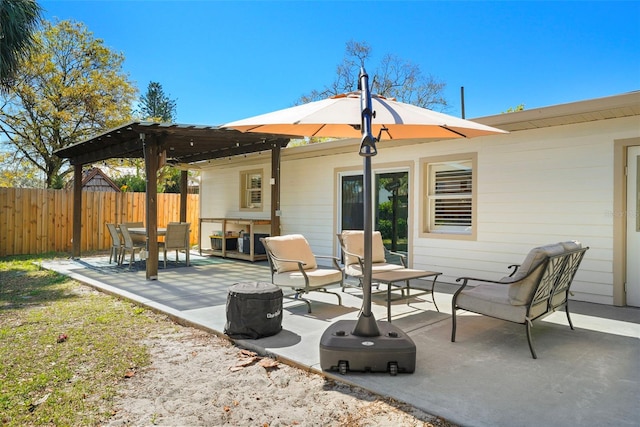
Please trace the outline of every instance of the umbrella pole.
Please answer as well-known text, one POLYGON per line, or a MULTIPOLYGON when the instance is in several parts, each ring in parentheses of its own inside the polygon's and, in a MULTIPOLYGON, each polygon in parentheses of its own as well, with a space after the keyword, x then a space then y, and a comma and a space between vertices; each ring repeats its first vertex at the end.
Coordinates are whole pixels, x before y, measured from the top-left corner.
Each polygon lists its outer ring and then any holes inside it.
POLYGON ((361 91, 362 135, 360 154, 364 159, 363 163, 364 219, 363 229, 364 239, 363 294, 363 306, 357 320, 340 320, 331 325, 323 334, 320 341, 320 364, 323 370, 337 369, 341 374, 346 374, 349 370, 369 372, 388 372, 392 375, 402 372, 414 373, 416 358, 416 346, 412 339, 401 330, 389 322, 376 322, 371 309, 372 254, 373 206, 371 158, 377 153, 375 145, 377 139, 372 136, 371 125, 373 116, 371 96, 368 85, 368 77, 363 67, 360 74, 359 87, 361 91), (348 330, 353 331, 349 335, 348 330))
POLYGON ((372 178, 371 157, 377 154, 375 145, 376 139, 372 136, 371 123, 373 114, 372 109, 371 95, 369 91, 368 76, 363 67, 360 73, 359 84, 361 92, 361 99, 362 119, 361 126, 362 140, 359 154, 363 157, 363 186, 364 222, 363 226, 364 242, 364 250, 363 293, 363 306, 352 334, 358 336, 364 336, 368 337, 379 336, 380 332, 375 318, 371 310, 372 254, 373 211, 372 190, 372 178))

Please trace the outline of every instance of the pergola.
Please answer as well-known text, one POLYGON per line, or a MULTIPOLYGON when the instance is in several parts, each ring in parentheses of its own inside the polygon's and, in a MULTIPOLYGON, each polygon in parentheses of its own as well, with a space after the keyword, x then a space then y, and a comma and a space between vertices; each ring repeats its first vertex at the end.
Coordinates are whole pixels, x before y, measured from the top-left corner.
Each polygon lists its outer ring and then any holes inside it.
POLYGON ((185 124, 144 122, 130 122, 88 139, 56 151, 57 156, 68 159, 74 167, 73 228, 72 257, 80 258, 81 239, 82 173, 83 165, 114 158, 144 158, 146 177, 146 217, 148 257, 146 264, 146 279, 157 279, 158 269, 157 202, 157 171, 165 164, 172 164, 182 169, 180 186, 181 190, 180 221, 186 221, 186 196, 188 169, 199 162, 220 158, 226 158, 256 152, 271 151, 271 235, 279 235, 280 223, 276 213, 279 209, 280 189, 280 151, 290 140, 279 135, 248 133, 212 126, 189 125, 185 124))

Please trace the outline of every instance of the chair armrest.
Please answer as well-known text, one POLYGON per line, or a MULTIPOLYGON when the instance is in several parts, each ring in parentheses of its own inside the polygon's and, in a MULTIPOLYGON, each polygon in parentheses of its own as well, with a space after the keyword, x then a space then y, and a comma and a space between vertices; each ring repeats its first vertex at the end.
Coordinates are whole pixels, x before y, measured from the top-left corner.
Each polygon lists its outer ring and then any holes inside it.
POLYGON ((319 255, 313 255, 317 258, 327 259, 331 259, 337 261, 339 261, 339 258, 333 256, 319 255))
POLYGON ((385 247, 385 251, 390 254, 392 255, 399 256, 403 267, 407 267, 406 259, 406 255, 396 252, 388 250, 385 247))
POLYGON ((326 259, 331 259, 333 263, 336 268, 337 269, 342 271, 342 269, 339 264, 340 260, 338 257, 321 255, 313 255, 317 258, 326 259))
POLYGON ((361 256, 357 254, 347 251, 344 247, 340 248, 342 249, 343 254, 357 258, 362 264, 362 262, 363 260, 361 256))
POLYGON ((474 281, 487 283, 504 284, 511 284, 502 281, 498 281, 494 280, 484 279, 469 277, 461 277, 456 279, 456 282, 464 281, 463 286, 467 285, 469 281, 474 281))
POLYGON ((290 259, 286 259, 280 258, 271 253, 270 252, 270 256, 271 256, 273 260, 280 262, 289 262, 298 263, 299 267, 306 265, 306 264, 304 261, 300 260, 290 259))
POLYGON ((517 271, 520 266, 519 264, 513 264, 508 266, 508 269, 513 269, 513 270, 509 275, 508 277, 512 277, 517 271))
POLYGON ((464 281, 461 287, 454 293, 454 299, 458 297, 457 296, 469 283, 470 282, 475 282, 490 283, 507 285, 508 283, 493 280, 476 278, 470 277, 460 277, 456 279, 456 282, 464 281))

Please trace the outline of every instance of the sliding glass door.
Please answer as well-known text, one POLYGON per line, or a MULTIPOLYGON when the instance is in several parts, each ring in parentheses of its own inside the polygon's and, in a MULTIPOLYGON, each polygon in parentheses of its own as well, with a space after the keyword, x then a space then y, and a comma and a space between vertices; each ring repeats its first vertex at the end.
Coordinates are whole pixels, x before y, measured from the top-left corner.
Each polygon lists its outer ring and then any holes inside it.
MULTIPOLYGON (((397 171, 395 172, 376 172, 374 176, 373 200, 374 204, 373 210, 374 214, 374 229, 381 232, 385 246, 389 250, 408 253, 408 171, 397 171)), ((341 178, 341 230, 363 230, 363 179, 361 174, 348 175, 344 174, 341 178)))

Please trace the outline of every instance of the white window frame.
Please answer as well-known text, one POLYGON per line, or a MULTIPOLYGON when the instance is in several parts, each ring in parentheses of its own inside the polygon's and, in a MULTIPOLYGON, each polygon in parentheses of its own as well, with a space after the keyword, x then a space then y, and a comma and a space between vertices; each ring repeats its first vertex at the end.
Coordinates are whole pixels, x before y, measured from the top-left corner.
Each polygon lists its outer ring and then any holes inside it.
POLYGON ((254 170, 246 170, 240 172, 240 211, 262 211, 264 204, 264 174, 262 169, 256 169, 254 170), (259 187, 255 187, 256 182, 255 177, 258 178, 259 187), (259 199, 259 201, 256 201, 256 194, 259 199))
POLYGON ((476 240, 477 232, 477 153, 462 153, 454 155, 432 157, 421 160, 422 177, 421 188, 422 201, 421 208, 421 237, 476 240), (451 218, 447 225, 446 216, 438 216, 436 210, 437 203, 450 201, 454 203, 458 199, 470 204, 469 221, 459 225, 455 225, 455 219, 451 218), (448 187, 448 191, 437 191, 437 182, 444 182, 446 174, 436 179, 436 172, 453 171, 463 169, 470 170, 470 176, 468 181, 462 180, 458 182, 452 181, 448 187))

